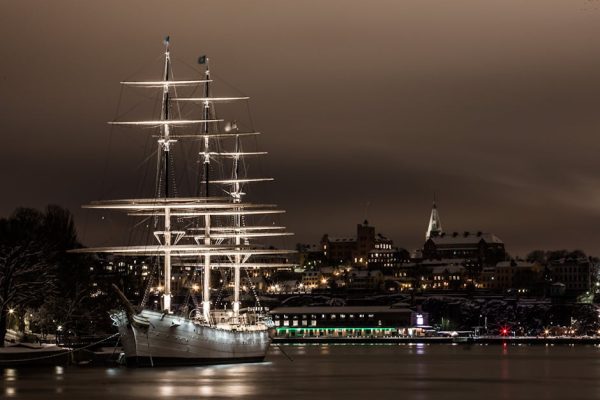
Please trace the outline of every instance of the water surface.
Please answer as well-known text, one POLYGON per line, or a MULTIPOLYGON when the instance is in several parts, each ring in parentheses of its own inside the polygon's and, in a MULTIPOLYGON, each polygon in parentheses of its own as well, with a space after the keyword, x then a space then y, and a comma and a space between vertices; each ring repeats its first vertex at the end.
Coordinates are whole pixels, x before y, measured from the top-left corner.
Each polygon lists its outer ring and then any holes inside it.
POLYGON ((3 374, 3 397, 11 399, 156 399, 160 398, 189 399, 208 398, 289 399, 420 399, 479 399, 590 399, 600 397, 600 348, 593 346, 557 346, 441 345, 443 344, 405 345, 335 345, 281 346, 294 361, 289 361, 277 347, 272 347, 265 363, 198 367, 150 369, 60 367, 40 369, 4 369, 3 374))

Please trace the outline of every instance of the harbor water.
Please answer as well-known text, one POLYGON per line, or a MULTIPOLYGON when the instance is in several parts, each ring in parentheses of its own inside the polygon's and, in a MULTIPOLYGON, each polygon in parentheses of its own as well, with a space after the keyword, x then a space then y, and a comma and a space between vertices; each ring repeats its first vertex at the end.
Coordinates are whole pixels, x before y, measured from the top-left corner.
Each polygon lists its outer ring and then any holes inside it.
POLYGON ((295 345, 281 346, 286 355, 276 346, 272 346, 265 363, 176 368, 144 369, 130 369, 122 367, 89 367, 9 368, 3 370, 3 399, 164 399, 235 398, 258 399, 417 399, 421 400, 434 399, 591 399, 600 397, 600 347, 590 345, 574 346, 527 346, 427 344, 404 344, 400 345, 295 345))

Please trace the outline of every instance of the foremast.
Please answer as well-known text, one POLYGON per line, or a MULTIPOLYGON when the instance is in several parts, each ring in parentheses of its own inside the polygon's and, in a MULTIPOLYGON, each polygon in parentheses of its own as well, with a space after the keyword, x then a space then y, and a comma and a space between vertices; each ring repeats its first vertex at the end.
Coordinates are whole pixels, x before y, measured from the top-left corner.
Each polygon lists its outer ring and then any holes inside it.
MULTIPOLYGON (((239 180, 240 156, 241 152, 240 145, 240 137, 236 138, 235 150, 233 158, 233 167, 232 171, 233 175, 233 189, 230 194, 232 197, 234 204, 240 204, 244 194, 241 190, 241 186, 239 180)), ((241 261, 241 255, 238 252, 234 257, 234 300, 232 305, 234 315, 233 315, 235 323, 239 323, 240 299, 241 261)), ((235 236, 234 238, 236 250, 240 251, 241 239, 241 227, 242 215, 238 214, 233 216, 234 222, 235 236)))

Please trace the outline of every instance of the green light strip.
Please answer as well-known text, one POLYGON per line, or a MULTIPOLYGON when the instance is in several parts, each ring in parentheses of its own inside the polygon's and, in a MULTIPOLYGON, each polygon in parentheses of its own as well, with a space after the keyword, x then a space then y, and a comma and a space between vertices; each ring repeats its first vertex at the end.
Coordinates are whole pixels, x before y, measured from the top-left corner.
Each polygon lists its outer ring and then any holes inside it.
POLYGON ((378 331, 387 330, 397 330, 397 328, 387 327, 375 327, 371 328, 365 327, 320 327, 322 328, 316 327, 277 327, 276 329, 278 332, 283 331, 304 331, 302 330, 310 331, 314 331, 329 330, 327 331, 336 330, 362 330, 360 331, 369 330, 374 330, 378 331))

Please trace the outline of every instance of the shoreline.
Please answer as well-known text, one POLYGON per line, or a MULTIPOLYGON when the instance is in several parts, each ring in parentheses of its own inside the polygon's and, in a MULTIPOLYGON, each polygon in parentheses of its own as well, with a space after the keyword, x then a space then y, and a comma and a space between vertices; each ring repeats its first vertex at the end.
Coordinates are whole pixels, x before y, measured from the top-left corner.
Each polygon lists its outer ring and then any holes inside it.
POLYGON ((477 337, 370 337, 341 337, 336 338, 332 337, 306 338, 272 338, 273 345, 286 344, 300 344, 304 345, 309 344, 451 344, 518 345, 522 344, 527 345, 600 345, 600 337, 522 337, 481 336, 477 337))

